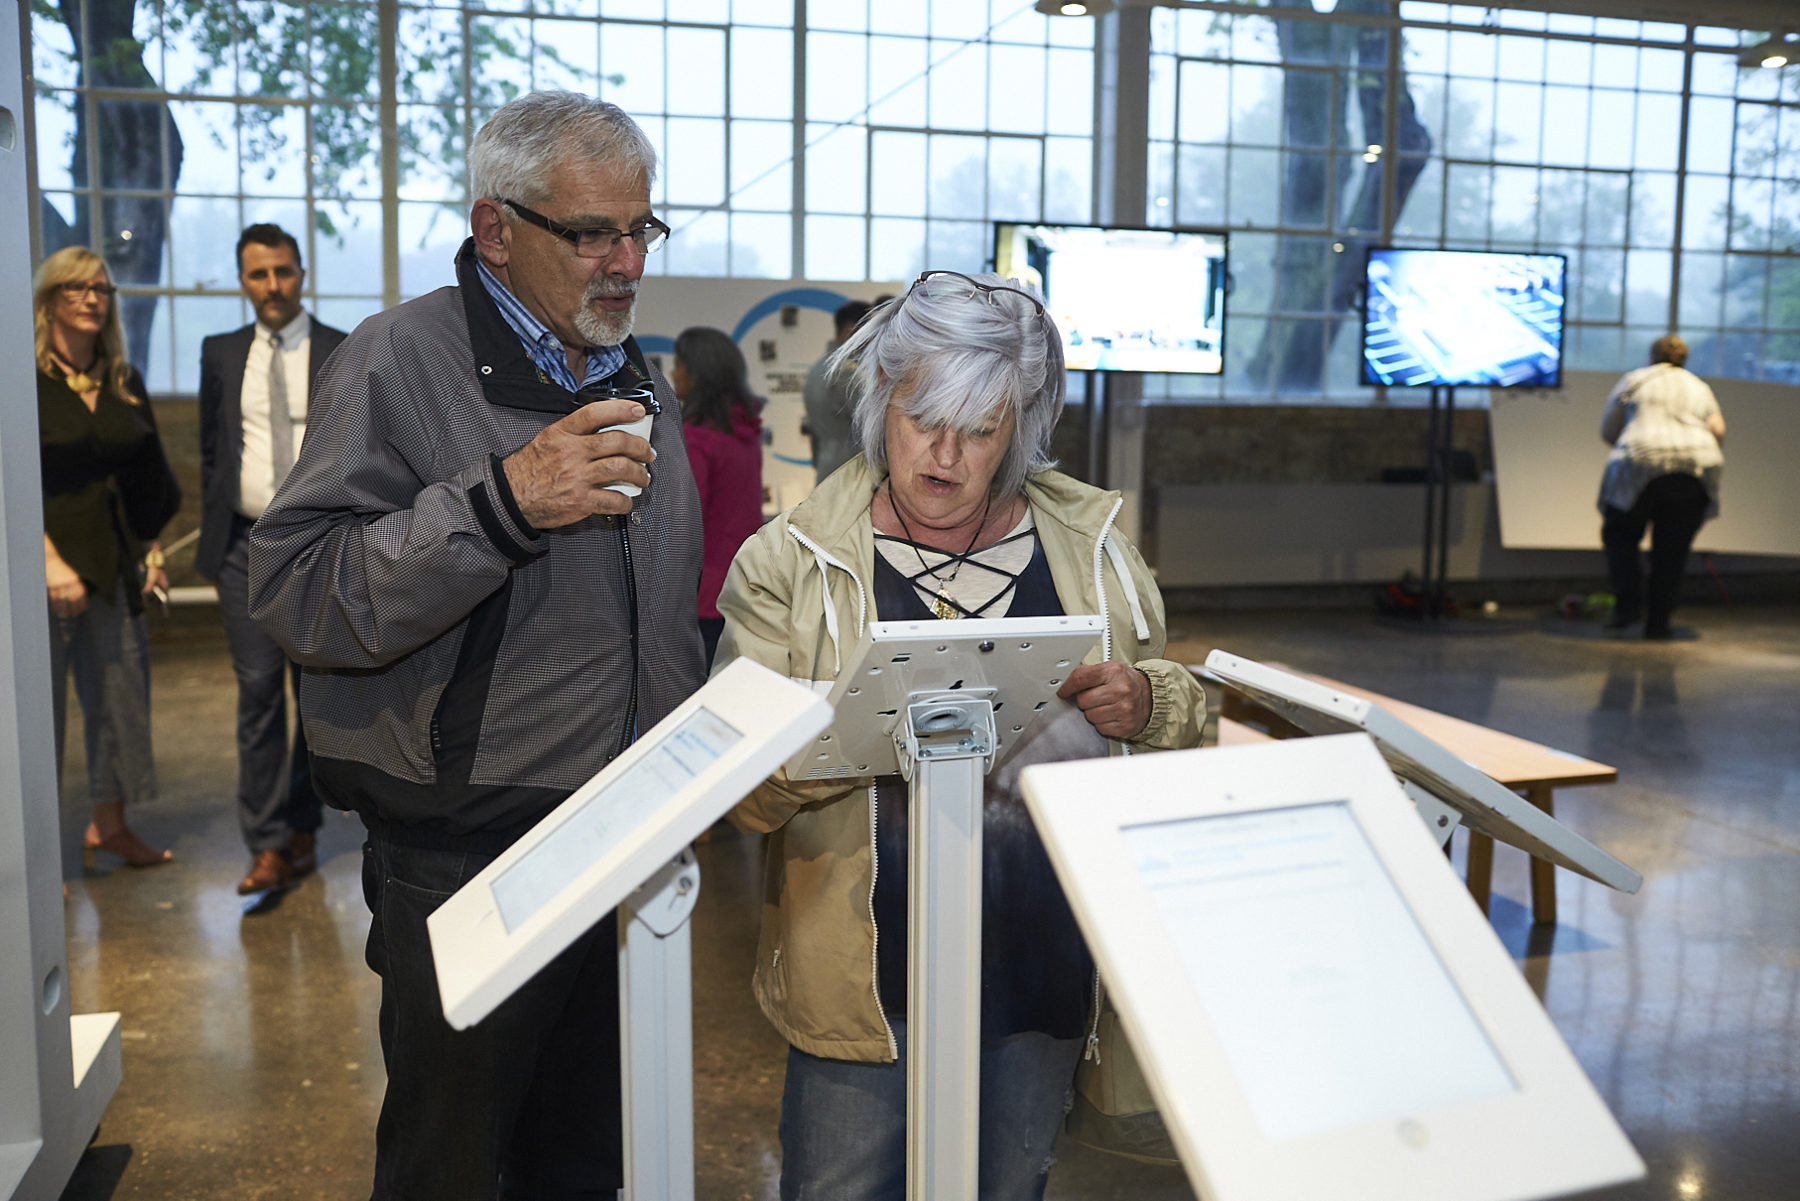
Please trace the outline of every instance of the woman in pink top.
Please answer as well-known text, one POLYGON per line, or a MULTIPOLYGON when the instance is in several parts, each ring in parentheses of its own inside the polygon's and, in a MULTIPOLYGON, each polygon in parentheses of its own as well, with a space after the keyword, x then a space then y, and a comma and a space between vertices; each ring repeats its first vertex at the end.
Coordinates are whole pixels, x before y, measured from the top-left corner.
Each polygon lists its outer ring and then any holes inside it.
POLYGON ((698 597, 699 618, 709 665, 724 625, 716 603, 729 567, 740 545, 762 525, 762 426, 759 413, 764 401, 748 390, 746 361, 734 341, 724 332, 708 327, 691 327, 676 337, 671 381, 681 400, 686 446, 700 495, 704 538, 703 564, 698 597))

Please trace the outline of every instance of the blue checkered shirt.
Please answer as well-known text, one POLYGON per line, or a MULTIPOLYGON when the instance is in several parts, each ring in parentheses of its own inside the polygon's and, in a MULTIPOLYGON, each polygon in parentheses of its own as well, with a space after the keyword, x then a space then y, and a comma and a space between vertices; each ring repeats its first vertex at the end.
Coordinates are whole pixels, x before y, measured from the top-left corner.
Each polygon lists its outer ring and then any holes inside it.
POLYGON ((622 346, 589 347, 587 355, 585 377, 578 385, 568 365, 563 345, 558 338, 523 305, 477 257, 476 264, 481 282, 496 305, 502 317, 518 336, 537 368, 550 381, 572 392, 584 385, 607 379, 624 367, 626 356, 622 346))

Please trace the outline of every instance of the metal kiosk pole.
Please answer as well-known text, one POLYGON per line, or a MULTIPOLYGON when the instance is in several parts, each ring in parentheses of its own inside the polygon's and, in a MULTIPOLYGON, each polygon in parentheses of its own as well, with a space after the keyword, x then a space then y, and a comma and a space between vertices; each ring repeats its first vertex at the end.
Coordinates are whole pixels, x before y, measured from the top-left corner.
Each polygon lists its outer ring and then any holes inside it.
POLYGON ((975 1196, 978 1182, 983 780, 992 763, 996 739, 992 701, 979 689, 961 693, 913 693, 895 739, 900 769, 910 785, 909 940, 907 1078, 907 1201, 967 1201, 975 1196))
POLYGON ((623 1100, 625 1200, 630 1201, 694 1201, 693 1085, 690 917, 699 897, 700 873, 691 849, 684 851, 651 877, 620 904, 618 911, 621 1065, 623 1100))

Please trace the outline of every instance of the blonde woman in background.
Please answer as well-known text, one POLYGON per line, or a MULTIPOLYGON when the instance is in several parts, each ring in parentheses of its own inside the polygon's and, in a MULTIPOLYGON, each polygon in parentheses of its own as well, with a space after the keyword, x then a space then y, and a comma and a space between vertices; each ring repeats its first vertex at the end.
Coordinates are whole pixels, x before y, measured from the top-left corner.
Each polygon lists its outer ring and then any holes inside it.
POLYGON ((149 846, 126 822, 126 808, 155 797, 156 787, 149 721, 149 662, 144 615, 146 596, 167 591, 157 534, 179 506, 180 494, 167 464, 142 376, 127 362, 112 280, 104 261, 86 248, 68 247, 46 258, 33 279, 33 300, 45 531, 44 546, 50 615, 56 752, 60 785, 66 718, 66 678, 72 673, 83 714, 92 818, 83 840, 85 856, 104 851, 137 868, 169 863, 173 852, 149 846))

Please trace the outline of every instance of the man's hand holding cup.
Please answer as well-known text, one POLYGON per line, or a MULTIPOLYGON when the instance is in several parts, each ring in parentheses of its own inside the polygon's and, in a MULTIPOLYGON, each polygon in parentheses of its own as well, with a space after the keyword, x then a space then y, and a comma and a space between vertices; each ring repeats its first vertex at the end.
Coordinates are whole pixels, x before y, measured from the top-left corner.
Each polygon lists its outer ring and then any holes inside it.
POLYGON ((532 441, 503 461, 508 483, 522 515, 538 530, 562 528, 596 514, 620 515, 631 511, 632 501, 650 482, 648 466, 657 457, 648 440, 658 407, 649 388, 628 390, 584 389, 576 395, 587 402, 567 416, 544 428, 532 441))

